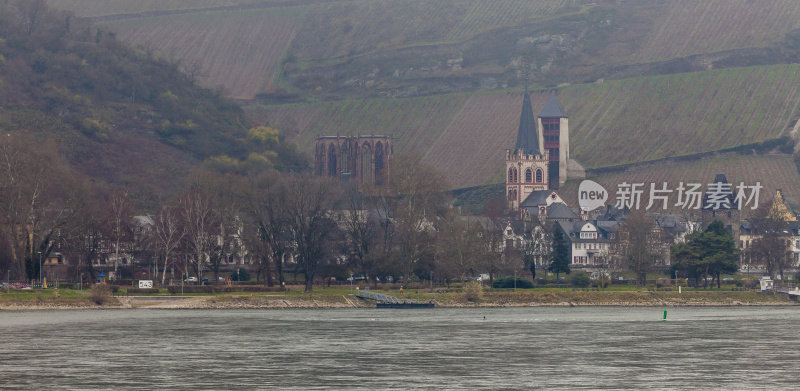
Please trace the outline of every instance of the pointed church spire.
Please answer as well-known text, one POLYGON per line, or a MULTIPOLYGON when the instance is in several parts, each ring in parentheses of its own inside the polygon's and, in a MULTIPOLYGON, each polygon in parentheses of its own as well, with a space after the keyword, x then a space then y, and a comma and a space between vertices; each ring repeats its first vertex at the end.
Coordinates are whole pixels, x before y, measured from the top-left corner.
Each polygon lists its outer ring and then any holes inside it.
POLYGON ((536 124, 532 109, 530 94, 528 87, 527 77, 526 79, 525 90, 520 120, 516 145, 516 150, 522 149, 525 154, 532 154, 541 155, 542 153, 539 144, 539 139, 536 130, 536 124))
POLYGON ((543 110, 539 115, 540 118, 566 118, 566 116, 561 109, 557 99, 555 91, 552 91, 550 96, 543 110))

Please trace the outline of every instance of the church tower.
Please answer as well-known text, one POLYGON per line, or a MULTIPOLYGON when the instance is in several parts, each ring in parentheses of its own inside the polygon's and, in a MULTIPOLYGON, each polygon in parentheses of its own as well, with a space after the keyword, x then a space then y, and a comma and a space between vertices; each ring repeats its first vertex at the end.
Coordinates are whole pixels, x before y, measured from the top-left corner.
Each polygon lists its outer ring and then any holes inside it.
POLYGON ((530 94, 526 84, 516 144, 514 149, 507 149, 505 158, 506 168, 506 192, 509 209, 518 210, 520 205, 531 193, 535 191, 548 189, 549 177, 548 173, 549 153, 547 149, 542 148, 543 133, 537 131, 536 122, 533 113, 530 94))
POLYGON ((544 139, 544 148, 549 154, 548 166, 549 170, 549 176, 548 180, 551 189, 556 189, 567 181, 567 166, 569 159, 569 135, 568 118, 561 109, 556 96, 555 92, 552 92, 544 108, 538 117, 537 123, 544 139))

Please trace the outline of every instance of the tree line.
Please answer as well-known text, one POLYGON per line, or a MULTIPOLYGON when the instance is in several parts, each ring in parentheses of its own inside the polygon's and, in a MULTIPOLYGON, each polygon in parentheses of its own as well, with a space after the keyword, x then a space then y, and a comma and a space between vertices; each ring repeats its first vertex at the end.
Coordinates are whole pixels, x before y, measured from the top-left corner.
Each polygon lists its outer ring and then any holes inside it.
MULTIPOLYGON (((220 172, 199 166, 187 179, 188 189, 177 195, 157 201, 158 210, 142 210, 126 189, 102 187, 69 168, 60 156, 58 144, 21 132, 0 136, 0 274, 9 279, 29 280, 38 278, 41 259, 57 251, 93 280, 99 259, 110 262, 116 275, 132 277, 135 266, 146 267, 159 283, 166 284, 168 275, 212 276, 215 282, 229 266, 246 264, 267 285, 283 285, 288 272, 302 275, 307 290, 311 290, 314 282, 322 277, 345 278, 353 273, 376 285, 380 280, 435 280, 446 283, 488 273, 490 279, 513 274, 536 276, 537 266, 557 275, 570 273, 570 242, 554 223, 545 224, 534 218, 515 221, 506 209, 502 195, 485 203, 481 215, 462 216, 448 192, 445 177, 414 154, 398 153, 391 163, 388 187, 362 186, 301 173, 288 173, 270 169, 248 173, 220 172)), ((699 281, 716 280, 719 286, 722 274, 737 272, 740 256, 750 264, 764 266, 769 273, 782 275, 794 265, 786 223, 765 213, 749 219, 759 236, 740 254, 729 231, 717 221, 700 231, 690 233, 678 244, 666 237, 651 217, 634 211, 622 221, 604 262, 593 267, 605 276, 626 271, 634 273, 643 285, 649 273, 666 271, 699 281)))
POLYGON ((212 275, 215 282, 226 265, 245 262, 255 269, 257 278, 270 285, 283 283, 288 270, 302 275, 308 291, 316 278, 332 276, 363 275, 376 285, 378 278, 458 280, 485 270, 497 275, 517 266, 497 251, 502 241, 499 218, 461 216, 451 202, 444 177, 413 154, 398 154, 392 163, 389 187, 356 186, 302 173, 284 173, 270 168, 257 173, 220 172, 199 167, 187 178, 188 189, 172 198, 158 201, 160 208, 149 213, 138 208, 138 203, 125 189, 100 187, 65 164, 54 141, 43 142, 22 131, 0 138, 0 272, 10 279, 37 279, 40 260, 57 251, 91 280, 100 272, 95 267, 101 259, 110 263, 102 270, 114 270, 116 275, 132 277, 135 266, 146 267, 159 283, 166 284, 169 270, 192 276, 212 275))

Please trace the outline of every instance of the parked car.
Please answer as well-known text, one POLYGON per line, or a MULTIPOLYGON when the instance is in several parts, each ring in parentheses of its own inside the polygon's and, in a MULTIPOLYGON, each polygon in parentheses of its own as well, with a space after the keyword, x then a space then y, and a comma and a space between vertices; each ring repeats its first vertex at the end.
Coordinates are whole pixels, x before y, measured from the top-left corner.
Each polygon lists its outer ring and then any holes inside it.
POLYGON ((191 282, 195 283, 199 281, 198 280, 197 277, 193 276, 189 276, 185 281, 187 282, 191 282))

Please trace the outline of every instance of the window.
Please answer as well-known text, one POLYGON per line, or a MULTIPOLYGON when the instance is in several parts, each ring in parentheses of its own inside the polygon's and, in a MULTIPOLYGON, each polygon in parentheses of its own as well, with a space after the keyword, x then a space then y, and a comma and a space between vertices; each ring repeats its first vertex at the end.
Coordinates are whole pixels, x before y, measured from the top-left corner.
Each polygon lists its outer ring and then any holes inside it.
POLYGON ((560 130, 560 119, 556 118, 542 118, 542 122, 543 130, 548 131, 556 131, 560 130))
MULTIPOLYGON (((525 182, 529 183, 532 182, 532 170, 530 169, 526 169, 525 174, 525 182)), ((537 174, 538 176, 538 171, 537 174)))
POLYGON ((543 173, 541 169, 537 169, 536 172, 536 181, 537 183, 541 183, 543 180, 543 173))
POLYGON ((508 180, 509 182, 513 182, 513 168, 509 168, 508 173, 508 180))

